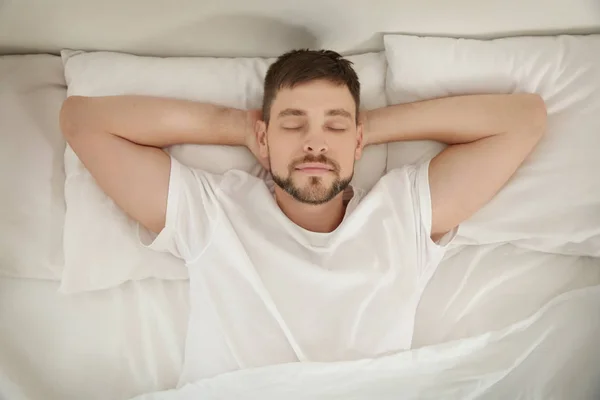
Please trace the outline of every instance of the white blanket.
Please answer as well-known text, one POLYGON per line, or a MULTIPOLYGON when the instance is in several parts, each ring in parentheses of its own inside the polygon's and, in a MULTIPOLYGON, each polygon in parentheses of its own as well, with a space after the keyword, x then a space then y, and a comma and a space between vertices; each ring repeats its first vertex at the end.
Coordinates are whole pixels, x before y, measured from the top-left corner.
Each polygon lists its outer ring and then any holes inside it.
POLYGON ((600 259, 546 254, 504 246, 469 246, 452 250, 438 269, 420 302, 413 344, 417 349, 383 359, 331 364, 290 364, 233 373, 168 392, 159 392, 176 387, 181 370, 189 305, 187 282, 154 280, 127 283, 111 290, 90 292, 67 296, 57 293, 59 282, 0 278, 0 399, 21 400, 120 400, 151 393, 140 399, 183 398, 188 392, 194 399, 295 398, 383 398, 394 395, 398 398, 467 398, 479 385, 483 388, 481 398, 519 399, 517 388, 528 399, 600 399, 600 390, 593 384, 600 381, 599 324, 600 259))
POLYGON ((584 399, 600 397, 600 290, 600 285, 568 292, 554 298, 532 316, 501 330, 462 340, 400 353, 377 359, 335 363, 298 363, 279 365, 230 373, 184 386, 180 389, 139 396, 135 400, 258 399, 266 400, 325 399, 438 399, 442 398, 529 399, 565 398, 584 399))

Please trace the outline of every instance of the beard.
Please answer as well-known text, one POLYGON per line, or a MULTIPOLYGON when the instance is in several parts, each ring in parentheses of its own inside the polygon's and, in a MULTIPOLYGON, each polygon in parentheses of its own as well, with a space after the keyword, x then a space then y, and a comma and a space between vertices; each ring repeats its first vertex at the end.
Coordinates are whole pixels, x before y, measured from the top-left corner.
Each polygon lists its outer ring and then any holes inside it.
POLYGON ((287 179, 271 171, 271 173, 274 183, 296 200, 305 204, 318 205, 326 203, 332 200, 349 186, 353 176, 353 173, 347 178, 341 178, 339 174, 339 168, 338 164, 329 160, 324 156, 308 156, 300 160, 290 164, 287 179), (325 186, 323 177, 319 176, 310 176, 307 183, 302 187, 296 184, 292 177, 296 165, 310 162, 317 162, 330 165, 334 168, 332 172, 337 176, 330 185, 325 186))

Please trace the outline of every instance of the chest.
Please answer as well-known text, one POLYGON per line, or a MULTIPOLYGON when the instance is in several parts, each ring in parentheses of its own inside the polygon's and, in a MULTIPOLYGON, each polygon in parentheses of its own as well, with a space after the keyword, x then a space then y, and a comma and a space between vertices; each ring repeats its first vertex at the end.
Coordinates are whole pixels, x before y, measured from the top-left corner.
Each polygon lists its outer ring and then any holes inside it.
POLYGON ((215 370, 217 363, 206 354, 219 354, 224 360, 219 371, 298 361, 320 361, 325 362, 365 358, 409 348, 412 338, 415 312, 422 290, 417 278, 418 257, 415 235, 410 226, 401 224, 387 210, 371 207, 364 214, 356 211, 346 218, 335 232, 325 235, 313 235, 284 222, 276 216, 232 210, 220 223, 206 252, 190 270, 192 312, 189 335, 193 337, 199 359, 202 353, 206 363, 197 366, 205 374, 215 370))
POLYGON ((419 286, 416 273, 418 260, 414 235, 384 210, 373 209, 364 215, 356 213, 345 219, 337 230, 330 234, 313 234, 275 217, 267 218, 254 214, 235 213, 236 217, 222 222, 202 263, 206 276, 225 291, 239 294, 239 308, 250 307, 250 302, 255 301, 253 309, 262 309, 287 326, 289 330, 298 333, 308 342, 320 343, 327 342, 326 337, 347 338, 346 348, 372 348, 359 343, 366 336, 379 338, 379 344, 388 347, 381 339, 385 332, 395 331, 407 304, 412 309, 412 298, 419 286), (368 333, 358 333, 368 325, 368 333))
POLYGON ((349 213, 335 231, 328 233, 315 233, 304 230, 288 219, 279 209, 275 210, 271 207, 246 207, 235 202, 230 209, 226 209, 224 218, 215 238, 221 240, 214 245, 227 244, 236 245, 260 269, 285 265, 300 265, 309 270, 313 268, 341 273, 351 271, 357 272, 384 271, 399 262, 411 264, 419 261, 414 256, 416 245, 415 227, 411 217, 401 221, 394 213, 392 207, 377 199, 367 204, 360 204, 349 213))

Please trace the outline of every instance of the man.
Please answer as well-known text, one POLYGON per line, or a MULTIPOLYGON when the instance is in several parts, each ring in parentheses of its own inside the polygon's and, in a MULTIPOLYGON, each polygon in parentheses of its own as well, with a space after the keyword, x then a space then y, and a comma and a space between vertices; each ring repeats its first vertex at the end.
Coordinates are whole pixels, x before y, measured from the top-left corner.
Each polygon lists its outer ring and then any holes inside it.
POLYGON ((183 381, 211 376, 234 369, 294 361, 335 361, 377 356, 411 347, 415 312, 422 293, 459 224, 487 203, 503 186, 543 136, 546 120, 545 105, 539 96, 530 94, 461 96, 386 107, 360 114, 359 81, 350 63, 335 52, 299 50, 284 54, 271 66, 265 79, 263 112, 239 110, 188 101, 137 96, 70 97, 64 103, 60 119, 65 138, 102 189, 130 216, 141 223, 141 238, 151 249, 170 252, 186 261, 190 274, 192 312, 188 333, 183 381), (365 145, 419 139, 438 140, 451 145, 430 161, 389 171, 368 194, 350 185, 356 160, 360 158, 365 145), (246 145, 271 173, 272 183, 237 170, 218 175, 185 167, 161 149, 179 143, 246 145))

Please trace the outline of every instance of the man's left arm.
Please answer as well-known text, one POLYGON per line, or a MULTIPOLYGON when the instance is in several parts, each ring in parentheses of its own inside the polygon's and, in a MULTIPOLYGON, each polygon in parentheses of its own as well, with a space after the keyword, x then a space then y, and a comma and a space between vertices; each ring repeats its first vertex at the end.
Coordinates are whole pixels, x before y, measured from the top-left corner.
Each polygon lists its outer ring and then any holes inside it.
POLYGON ((431 237, 434 241, 466 220, 487 203, 511 177, 540 140, 546 129, 546 107, 540 96, 533 94, 492 94, 457 96, 391 106, 367 112, 365 122, 366 145, 409 140, 435 140, 451 145, 430 161, 429 172, 432 213, 431 237))

